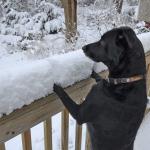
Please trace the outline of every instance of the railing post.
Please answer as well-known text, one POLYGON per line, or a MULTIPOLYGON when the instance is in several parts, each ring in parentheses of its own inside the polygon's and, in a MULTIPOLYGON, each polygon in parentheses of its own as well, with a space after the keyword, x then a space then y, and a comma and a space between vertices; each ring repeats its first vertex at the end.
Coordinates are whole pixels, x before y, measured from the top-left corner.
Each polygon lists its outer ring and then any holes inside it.
POLYGON ((86 133, 86 137, 85 150, 91 150, 90 143, 90 139, 88 129, 87 129, 86 133))
POLYGON ((44 122, 44 140, 45 150, 52 150, 52 123, 51 119, 52 118, 48 119, 44 122))
POLYGON ((76 135, 75 146, 75 150, 81 150, 82 134, 82 126, 81 126, 76 123, 76 135))
POLYGON ((0 143, 0 150, 5 150, 5 144, 4 143, 0 143))
POLYGON ((31 136, 31 134, 30 129, 28 130, 23 133, 22 134, 22 138, 23 150, 32 150, 31 136))
POLYGON ((70 42, 74 42, 72 41, 75 36, 76 36, 77 28, 77 0, 62 0, 62 1, 64 8, 65 17, 66 31, 66 40, 70 42))
POLYGON ((61 129, 61 142, 62 150, 68 150, 68 133, 69 129, 68 131, 69 123, 69 114, 67 110, 65 109, 62 113, 62 117, 61 126, 62 124, 61 129))

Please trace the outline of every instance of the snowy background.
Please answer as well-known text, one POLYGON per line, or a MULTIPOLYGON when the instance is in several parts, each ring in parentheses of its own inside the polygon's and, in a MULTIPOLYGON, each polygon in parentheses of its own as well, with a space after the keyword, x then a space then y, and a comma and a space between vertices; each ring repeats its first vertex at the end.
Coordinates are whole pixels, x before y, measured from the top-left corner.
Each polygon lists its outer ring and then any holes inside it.
MULTIPOLYGON (((70 44, 66 43, 65 36, 64 11, 59 0, 46 0, 48 1, 40 0, 0 0, 0 71, 1 69, 0 80, 0 105, 0 116, 11 113, 14 109, 19 108, 26 104, 29 104, 33 101, 52 93, 53 83, 57 81, 65 87, 90 76, 93 66, 99 71, 106 69, 106 67, 102 64, 95 64, 83 55, 81 47, 86 44, 100 39, 102 34, 111 29, 118 26, 127 25, 134 29, 142 43, 146 53, 150 48, 149 42, 150 40, 150 30, 144 27, 145 23, 144 22, 140 22, 136 19, 137 9, 137 0, 124 0, 123 9, 122 13, 118 14, 112 4, 112 0, 78 0, 78 31, 76 41, 70 44)), ((144 122, 139 131, 135 146, 135 150, 149 150, 148 147, 150 147, 149 141, 150 137, 150 118, 149 113, 144 120, 144 122)), ((44 150, 44 140, 43 125, 42 123, 31 129, 32 133, 32 142, 33 150, 44 150)), ((61 150, 60 137, 60 129, 61 121, 60 123, 61 113, 53 117, 53 150, 61 150)), ((74 142, 75 132, 75 122, 70 116, 69 123, 69 150, 74 150, 75 140, 74 142)), ((14 146, 16 150, 21 150, 22 148, 20 135, 6 143, 6 149, 11 150, 14 146)), ((84 124, 83 133, 83 142, 85 139, 86 128, 84 124)), ((84 142, 82 144, 82 150, 84 150, 84 142)))

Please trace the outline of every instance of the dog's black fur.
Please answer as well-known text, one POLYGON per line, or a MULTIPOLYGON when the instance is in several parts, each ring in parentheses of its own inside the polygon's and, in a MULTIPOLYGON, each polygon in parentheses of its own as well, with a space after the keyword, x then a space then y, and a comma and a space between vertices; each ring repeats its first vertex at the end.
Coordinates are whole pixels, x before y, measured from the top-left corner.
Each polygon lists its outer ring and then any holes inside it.
MULTIPOLYGON (((54 84, 54 91, 60 98, 73 117, 76 119, 79 124, 87 123, 88 128, 90 135, 92 145, 91 148, 93 150, 133 150, 134 141, 139 127, 142 121, 144 114, 147 102, 146 89, 146 79, 144 79, 130 83, 120 84, 116 85, 108 83, 108 82, 100 77, 94 71, 91 76, 96 80, 97 84, 94 85, 83 103, 79 105, 73 102, 73 101, 59 85, 54 84)), ((84 46, 83 49, 86 55, 93 60, 97 62, 102 62, 108 66, 109 72, 109 77, 114 78, 126 78, 131 77, 137 75, 142 75, 146 74, 145 57, 143 47, 141 43, 137 37, 132 29, 128 27, 120 27, 107 32, 102 37, 100 41, 84 46)))

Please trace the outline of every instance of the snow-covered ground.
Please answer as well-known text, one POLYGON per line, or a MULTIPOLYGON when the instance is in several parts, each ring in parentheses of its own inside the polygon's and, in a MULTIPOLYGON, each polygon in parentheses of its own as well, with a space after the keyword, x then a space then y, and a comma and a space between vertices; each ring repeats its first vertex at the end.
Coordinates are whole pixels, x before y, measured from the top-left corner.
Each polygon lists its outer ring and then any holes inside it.
MULTIPOLYGON (((150 146, 150 141, 149 143, 150 139, 150 113, 148 113, 145 117, 141 126, 138 132, 135 142, 134 146, 134 150, 149 150, 150 146)), ((150 105, 148 105, 148 108, 150 108, 150 105)))

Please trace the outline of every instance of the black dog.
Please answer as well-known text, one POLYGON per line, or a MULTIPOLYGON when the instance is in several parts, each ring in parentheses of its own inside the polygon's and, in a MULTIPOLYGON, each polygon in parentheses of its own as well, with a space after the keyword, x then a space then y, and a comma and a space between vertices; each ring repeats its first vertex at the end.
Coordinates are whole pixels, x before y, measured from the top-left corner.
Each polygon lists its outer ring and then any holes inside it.
POLYGON ((141 43, 137 37, 132 29, 128 27, 121 27, 112 30, 106 33, 102 36, 101 40, 95 43, 90 44, 83 47, 84 52, 88 57, 97 62, 102 62, 108 66, 109 72, 109 78, 106 80, 101 78, 94 71, 91 76, 96 79, 97 84, 93 86, 91 90, 82 104, 78 105, 71 99, 59 85, 54 84, 54 90, 60 98, 73 117, 76 119, 79 124, 87 123, 88 128, 90 135, 92 145, 91 148, 93 150, 133 150, 134 141, 139 127, 142 121, 144 114, 147 102, 146 89, 146 81, 145 76, 146 72, 145 57, 143 47, 141 43))

